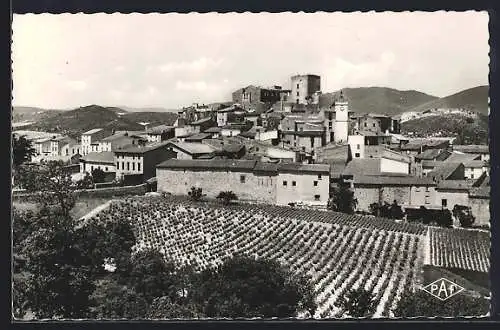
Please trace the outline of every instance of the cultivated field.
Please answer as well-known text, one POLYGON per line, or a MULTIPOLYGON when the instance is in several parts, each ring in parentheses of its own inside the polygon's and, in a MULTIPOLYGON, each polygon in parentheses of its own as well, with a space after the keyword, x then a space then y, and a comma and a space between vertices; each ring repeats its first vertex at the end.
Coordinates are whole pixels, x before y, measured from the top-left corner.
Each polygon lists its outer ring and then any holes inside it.
POLYGON ((220 264, 228 257, 235 253, 243 253, 254 256, 276 258, 297 272, 309 275, 317 293, 318 308, 316 317, 343 317, 344 311, 334 306, 334 302, 350 289, 362 286, 375 292, 378 304, 374 317, 390 317, 404 289, 410 288, 415 289, 421 284, 421 270, 425 260, 438 263, 442 260, 455 260, 452 267, 486 267, 484 260, 489 260, 489 249, 479 248, 489 243, 489 236, 469 237, 460 230, 429 229, 421 224, 397 223, 391 220, 347 215, 333 212, 317 211, 270 206, 237 204, 226 207, 205 203, 197 203, 160 198, 137 197, 111 203, 110 207, 96 215, 101 219, 128 219, 132 221, 138 241, 137 249, 148 247, 156 248, 179 265, 189 264, 200 270, 220 264), (465 262, 465 257, 478 255, 472 262, 465 262), (438 257, 454 251, 453 258, 438 257), (439 244, 438 240, 446 240, 445 244, 439 244), (480 243, 473 243, 478 238, 480 243))

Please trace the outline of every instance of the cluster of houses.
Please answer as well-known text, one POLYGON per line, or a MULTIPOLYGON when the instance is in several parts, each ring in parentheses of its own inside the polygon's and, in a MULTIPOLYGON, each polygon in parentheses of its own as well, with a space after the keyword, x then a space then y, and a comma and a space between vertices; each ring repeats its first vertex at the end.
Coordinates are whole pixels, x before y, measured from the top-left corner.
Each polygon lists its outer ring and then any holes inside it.
POLYGON ((214 104, 210 106, 195 104, 180 111, 173 126, 162 125, 139 131, 110 131, 103 128, 96 128, 82 134, 79 142, 57 135, 32 138, 39 158, 50 159, 59 157, 79 164, 81 174, 98 168, 109 174, 110 178, 132 184, 149 181, 156 182, 158 191, 186 195, 192 186, 202 187, 205 194, 213 197, 223 190, 233 190, 239 199, 280 205, 301 204, 325 207, 334 186, 341 182, 351 184, 358 202, 357 211, 368 211, 371 204, 396 201, 404 208, 446 208, 452 210, 455 204, 470 206, 478 224, 489 225, 489 146, 453 146, 453 138, 429 139, 410 139, 400 134, 401 119, 379 114, 358 114, 350 110, 347 98, 341 92, 333 96, 321 93, 320 77, 315 75, 299 75, 291 77, 291 89, 284 89, 279 86, 267 88, 252 85, 236 90, 232 95, 232 102, 214 104))

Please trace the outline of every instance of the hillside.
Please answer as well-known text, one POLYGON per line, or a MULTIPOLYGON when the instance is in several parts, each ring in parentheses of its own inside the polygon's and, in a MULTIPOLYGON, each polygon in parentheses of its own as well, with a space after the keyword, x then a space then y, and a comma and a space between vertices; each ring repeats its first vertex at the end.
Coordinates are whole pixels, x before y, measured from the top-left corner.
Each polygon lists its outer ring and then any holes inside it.
POLYGON ((471 88, 446 97, 433 100, 416 106, 410 109, 410 111, 420 112, 432 109, 447 108, 461 108, 487 115, 488 113, 488 98, 489 86, 479 86, 477 87, 471 88))
POLYGON ((179 110, 177 109, 168 109, 160 107, 132 107, 122 106, 118 106, 116 107, 124 110, 128 112, 168 112, 175 113, 179 110))
POLYGON ((142 130, 143 126, 135 122, 133 122, 118 115, 119 112, 126 112, 121 111, 117 108, 106 108, 95 105, 92 105, 72 110, 60 112, 34 124, 33 128, 45 131, 54 132, 58 132, 72 136, 77 136, 84 132, 97 127, 106 127, 118 130, 142 130))
POLYGON ((44 120, 47 118, 62 112, 65 110, 45 109, 40 108, 36 107, 32 107, 16 106, 12 108, 12 118, 13 122, 30 121, 37 121, 44 120))
POLYGON ((129 112, 122 116, 122 118, 130 121, 135 123, 144 122, 150 123, 150 126, 154 126, 163 124, 166 125, 173 125, 178 116, 176 113, 170 112, 129 112))
MULTIPOLYGON (((397 115, 417 106, 437 99, 437 97, 416 91, 401 91, 394 89, 382 87, 362 87, 360 88, 348 88, 342 89, 344 96, 349 100, 349 109, 358 113, 376 113, 392 115, 397 115)), ((338 92, 326 93, 320 96, 320 105, 324 107, 329 106, 333 103, 334 97, 338 92)))
POLYGON ((401 130, 403 134, 413 133, 413 136, 419 136, 421 137, 439 134, 442 136, 456 136, 457 138, 456 144, 487 144, 488 140, 488 115, 480 114, 474 117, 469 117, 459 114, 442 114, 442 115, 419 118, 410 120, 402 123, 401 130))

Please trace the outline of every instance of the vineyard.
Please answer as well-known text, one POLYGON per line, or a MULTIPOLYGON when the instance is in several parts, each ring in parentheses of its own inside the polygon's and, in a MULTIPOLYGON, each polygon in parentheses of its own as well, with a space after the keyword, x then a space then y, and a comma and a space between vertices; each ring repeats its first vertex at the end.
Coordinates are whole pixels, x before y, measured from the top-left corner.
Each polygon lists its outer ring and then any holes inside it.
MULTIPOLYGON (((315 288, 318 305, 316 317, 342 317, 346 312, 333 304, 348 290, 362 286, 376 294, 377 307, 374 317, 390 317, 404 289, 420 286, 420 272, 424 259, 424 251, 431 250, 433 260, 456 262, 452 265, 458 265, 460 258, 471 254, 467 249, 476 247, 464 237, 454 236, 450 233, 438 230, 430 235, 435 239, 454 239, 445 248, 459 251, 454 259, 446 258, 441 251, 442 245, 433 242, 429 248, 424 246, 429 236, 425 227, 421 225, 329 212, 270 206, 256 206, 240 204, 224 207, 208 204, 176 201, 159 198, 144 198, 138 197, 112 203, 109 207, 95 216, 101 219, 127 219, 132 221, 138 242, 136 249, 155 248, 179 265, 191 265, 198 270, 219 265, 227 258, 236 253, 276 259, 290 267, 296 272, 308 276, 315 288)), ((479 256, 471 264, 485 266, 483 257, 479 256)))

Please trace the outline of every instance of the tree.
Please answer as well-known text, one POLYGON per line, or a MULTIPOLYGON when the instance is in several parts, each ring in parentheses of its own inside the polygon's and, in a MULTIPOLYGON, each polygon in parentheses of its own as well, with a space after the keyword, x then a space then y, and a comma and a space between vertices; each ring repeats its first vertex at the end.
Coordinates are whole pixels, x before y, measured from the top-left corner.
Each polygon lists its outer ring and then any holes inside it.
POLYGON ((308 279, 294 274, 275 260, 263 259, 256 259, 244 256, 234 256, 215 269, 209 269, 193 276, 194 289, 189 296, 192 301, 202 307, 204 314, 210 317, 294 317, 300 312, 308 311, 312 316, 317 308, 314 299, 314 290, 308 279))
POLYGON ((12 136, 13 142, 12 141, 13 150, 12 148, 13 162, 14 168, 18 168, 22 164, 31 160, 31 157, 35 155, 35 150, 32 146, 31 142, 24 136, 17 136, 13 134, 12 136))
POLYGON ((23 188, 35 194, 37 201, 42 207, 49 208, 57 208, 64 216, 68 216, 69 212, 75 203, 74 191, 75 187, 72 183, 70 175, 64 167, 63 163, 59 161, 51 161, 37 165, 20 166, 18 173, 20 175, 18 180, 23 188))
POLYGON ((230 191, 221 191, 216 198, 221 201, 225 204, 227 205, 231 203, 233 200, 237 200, 238 198, 234 192, 230 191))
POLYGON ((147 317, 150 319, 192 319, 205 317, 198 305, 192 304, 184 304, 176 303, 172 302, 170 298, 166 297, 158 297, 160 298, 155 298, 148 310, 147 317))
POLYGON ((377 304, 374 294, 371 292, 365 290, 361 287, 357 289, 349 290, 345 296, 341 297, 339 301, 335 303, 336 306, 346 311, 349 316, 354 317, 367 317, 372 316, 375 311, 377 304))
POLYGON ((92 189, 94 186, 94 181, 93 177, 89 173, 85 172, 84 177, 76 182, 75 187, 77 189, 92 189))
POLYGON ((454 217, 458 219, 462 227, 469 228, 467 227, 472 227, 475 221, 475 217, 472 215, 471 208, 468 206, 460 205, 456 204, 453 209, 452 213, 454 217))
POLYGON ((354 198, 354 192, 350 189, 348 185, 343 184, 339 184, 338 186, 333 188, 332 196, 328 202, 328 209, 335 211, 344 213, 353 214, 356 208, 358 202, 356 198, 354 198))
POLYGON ((399 205, 398 204, 396 200, 394 200, 390 207, 389 216, 390 219, 403 219, 404 215, 404 213, 401 206, 399 205))
POLYGON ((449 298, 444 302, 434 297, 422 290, 418 290, 415 292, 407 291, 403 293, 397 307, 394 311, 395 317, 448 317, 471 316, 477 316, 486 315, 489 311, 490 301, 482 297, 476 297, 469 294, 458 294, 449 298))
POLYGON ((202 188, 198 188, 193 186, 188 193, 189 197, 194 201, 198 201, 204 196, 202 192, 202 188))
POLYGON ((101 183, 105 182, 105 178, 106 174, 105 173, 102 169, 98 168, 94 168, 96 169, 93 169, 91 174, 94 183, 101 183))

